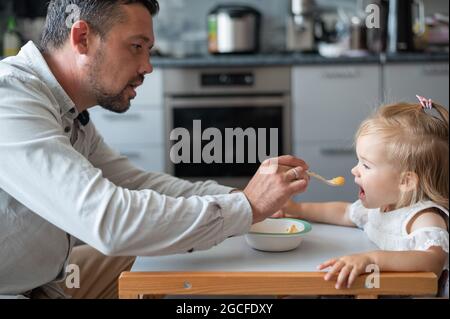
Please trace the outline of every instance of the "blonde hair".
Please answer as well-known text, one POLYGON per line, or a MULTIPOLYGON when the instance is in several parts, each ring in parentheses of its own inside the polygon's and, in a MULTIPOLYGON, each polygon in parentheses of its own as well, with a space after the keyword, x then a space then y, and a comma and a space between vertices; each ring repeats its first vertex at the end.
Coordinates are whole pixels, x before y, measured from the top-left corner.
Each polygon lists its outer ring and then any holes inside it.
POLYGON ((424 200, 430 200, 449 210, 449 202, 449 112, 441 105, 433 103, 433 109, 425 111, 421 104, 398 103, 380 107, 375 113, 361 124, 356 134, 356 139, 361 136, 375 134, 381 137, 385 144, 388 161, 403 173, 414 172, 418 177, 418 182, 414 190, 402 193, 396 208, 405 207, 424 200), (427 113, 436 110, 436 116, 427 113))

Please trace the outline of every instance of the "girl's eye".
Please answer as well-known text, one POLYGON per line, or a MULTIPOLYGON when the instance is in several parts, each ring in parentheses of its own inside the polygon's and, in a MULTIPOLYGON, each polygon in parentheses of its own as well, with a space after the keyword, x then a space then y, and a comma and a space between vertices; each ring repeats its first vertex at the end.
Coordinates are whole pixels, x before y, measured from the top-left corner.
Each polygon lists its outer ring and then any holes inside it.
POLYGON ((363 164, 363 167, 366 169, 370 169, 370 167, 365 164, 363 164))

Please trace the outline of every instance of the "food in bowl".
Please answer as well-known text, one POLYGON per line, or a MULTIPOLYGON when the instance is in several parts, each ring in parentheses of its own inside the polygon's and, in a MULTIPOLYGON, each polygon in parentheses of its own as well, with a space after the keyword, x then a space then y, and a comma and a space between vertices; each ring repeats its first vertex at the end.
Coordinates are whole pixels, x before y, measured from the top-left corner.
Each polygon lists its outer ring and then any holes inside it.
POLYGON ((290 234, 299 232, 299 231, 296 225, 294 224, 293 224, 288 228, 287 233, 289 233, 290 234))
POLYGON ((244 236, 249 246, 257 250, 275 252, 288 251, 297 248, 303 240, 305 234, 311 230, 311 225, 305 221, 296 219, 286 218, 270 218, 253 225, 249 233, 244 236))

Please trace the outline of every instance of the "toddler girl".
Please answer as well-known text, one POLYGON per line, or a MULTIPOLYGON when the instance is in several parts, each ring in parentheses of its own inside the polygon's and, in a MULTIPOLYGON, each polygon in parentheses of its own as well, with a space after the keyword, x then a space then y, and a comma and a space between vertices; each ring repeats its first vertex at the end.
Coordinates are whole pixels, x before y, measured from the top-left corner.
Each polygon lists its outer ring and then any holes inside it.
MULTIPOLYGON (((352 204, 339 202, 321 203, 299 203, 289 202, 282 212, 283 216, 304 219, 316 222, 358 227, 363 229, 369 238, 378 246, 380 250, 332 259, 318 265, 320 270, 331 268, 325 276, 325 280, 336 278, 336 288, 350 287, 358 275, 365 273, 367 265, 376 264, 380 271, 420 271, 433 272, 439 277, 448 275, 448 266, 449 236, 448 232, 449 186, 449 123, 448 112, 444 107, 419 96, 419 104, 401 103, 382 107, 372 116, 362 123, 356 135, 356 151, 359 163, 351 170, 359 187, 359 200, 352 204)), ((441 278, 446 285, 445 289, 448 296, 448 279, 441 278)))

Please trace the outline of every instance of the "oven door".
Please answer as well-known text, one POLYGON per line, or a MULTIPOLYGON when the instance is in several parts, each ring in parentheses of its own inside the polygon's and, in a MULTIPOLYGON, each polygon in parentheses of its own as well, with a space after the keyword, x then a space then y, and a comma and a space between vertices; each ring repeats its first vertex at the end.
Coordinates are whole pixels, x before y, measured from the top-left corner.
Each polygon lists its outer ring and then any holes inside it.
POLYGON ((212 179, 222 184, 237 187, 244 187, 256 171, 264 158, 259 154, 279 156, 278 155, 291 153, 290 100, 288 96, 280 94, 273 94, 269 95, 223 96, 174 96, 166 99, 167 113, 167 126, 168 130, 166 135, 167 147, 166 155, 167 171, 174 176, 194 181, 212 179), (211 140, 200 140, 202 135, 194 133, 194 120, 198 132, 198 123, 201 123, 201 133, 210 128, 216 128, 221 132, 221 138, 222 160, 209 163, 205 162, 202 155, 199 163, 199 154, 211 140), (170 139, 170 133, 176 128, 183 128, 190 132, 190 162, 174 163, 170 156, 171 148, 180 141, 170 139), (227 133, 238 128, 248 132, 254 132, 256 139, 245 137, 241 141, 240 145, 234 137, 231 151, 229 141, 227 144, 227 133), (265 148, 259 149, 263 144, 259 144, 266 139, 265 148), (277 129, 277 135, 273 134, 272 129, 277 129), (270 153, 276 149, 276 154, 270 153))

